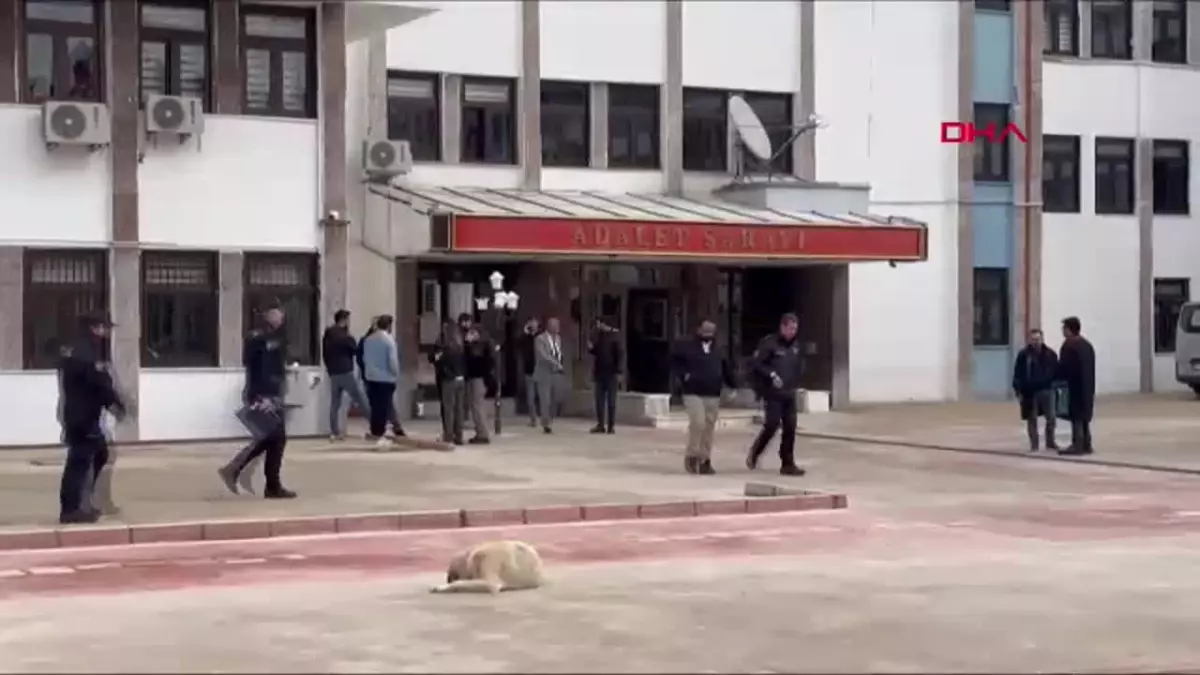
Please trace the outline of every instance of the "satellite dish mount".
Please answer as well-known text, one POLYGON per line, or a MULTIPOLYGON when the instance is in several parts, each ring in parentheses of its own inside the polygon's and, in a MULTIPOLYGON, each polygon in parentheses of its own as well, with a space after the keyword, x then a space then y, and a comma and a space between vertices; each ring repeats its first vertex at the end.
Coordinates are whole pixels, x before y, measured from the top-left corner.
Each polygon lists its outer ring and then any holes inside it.
POLYGON ((777 148, 773 147, 769 134, 758 116, 742 96, 733 94, 729 99, 728 114, 739 140, 735 157, 735 179, 745 179, 745 152, 749 152, 767 165, 767 181, 772 180, 775 161, 792 147, 798 138, 804 134, 824 126, 823 120, 813 113, 804 124, 791 128, 791 135, 777 148))

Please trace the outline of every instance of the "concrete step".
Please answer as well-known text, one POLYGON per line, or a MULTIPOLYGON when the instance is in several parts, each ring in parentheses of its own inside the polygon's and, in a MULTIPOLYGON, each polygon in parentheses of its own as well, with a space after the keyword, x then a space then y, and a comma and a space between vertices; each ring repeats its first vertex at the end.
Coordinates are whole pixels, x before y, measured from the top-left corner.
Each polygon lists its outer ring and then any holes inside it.
MULTIPOLYGON (((757 410, 739 409, 722 409, 716 425, 716 429, 742 429, 751 428, 760 424, 758 418, 760 414, 757 410)), ((688 418, 685 411, 673 411, 665 415, 661 415, 651 418, 651 426, 658 429, 671 429, 686 430, 688 426, 688 418)))

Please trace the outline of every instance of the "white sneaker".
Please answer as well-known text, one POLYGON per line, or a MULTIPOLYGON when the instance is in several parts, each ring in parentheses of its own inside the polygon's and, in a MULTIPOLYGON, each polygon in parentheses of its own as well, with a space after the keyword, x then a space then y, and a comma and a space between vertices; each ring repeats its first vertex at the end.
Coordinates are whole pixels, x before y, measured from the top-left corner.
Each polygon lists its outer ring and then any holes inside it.
POLYGON ((381 437, 376 441, 375 445, 378 450, 390 450, 393 446, 391 440, 386 437, 381 437))

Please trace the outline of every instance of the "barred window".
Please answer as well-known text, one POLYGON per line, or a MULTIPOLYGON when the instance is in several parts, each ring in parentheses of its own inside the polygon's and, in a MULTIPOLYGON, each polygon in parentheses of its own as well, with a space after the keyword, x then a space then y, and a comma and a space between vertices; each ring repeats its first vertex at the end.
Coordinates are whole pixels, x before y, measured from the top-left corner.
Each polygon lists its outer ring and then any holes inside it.
POLYGON ((24 254, 25 281, 23 295, 24 368, 29 369, 50 369, 56 367, 62 347, 67 345, 77 336, 78 316, 88 312, 107 311, 108 281, 106 252, 102 250, 45 250, 27 249, 24 254))
POLYGON ((282 307, 285 315, 284 323, 289 345, 288 357, 306 365, 318 364, 317 339, 319 310, 318 305, 318 264, 316 254, 276 254, 258 253, 245 255, 244 314, 244 328, 246 332, 260 325, 262 313, 276 303, 282 307))
POLYGON ((142 367, 212 367, 218 364, 219 289, 216 254, 204 252, 144 252, 142 256, 142 367))

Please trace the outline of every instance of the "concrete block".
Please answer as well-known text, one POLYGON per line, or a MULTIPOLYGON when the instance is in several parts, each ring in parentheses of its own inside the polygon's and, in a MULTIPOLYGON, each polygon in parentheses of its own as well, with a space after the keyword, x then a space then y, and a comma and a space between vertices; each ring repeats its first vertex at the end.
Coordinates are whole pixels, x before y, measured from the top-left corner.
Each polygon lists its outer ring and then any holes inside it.
POLYGON ((53 530, 37 530, 35 531, 16 531, 0 533, 0 550, 21 550, 57 548, 59 544, 57 532, 53 530))
POLYGON ((400 529, 400 514, 361 514, 336 518, 335 526, 337 533, 383 531, 388 531, 400 529))
POLYGON ((136 525, 130 527, 130 534, 131 542, 135 544, 199 541, 204 540, 204 526, 200 523, 181 523, 179 524, 151 525, 136 525))
POLYGON ((399 526, 400 530, 451 529, 456 529, 463 526, 463 512, 456 510, 447 510, 445 511, 431 511, 403 513, 399 515, 399 526))
POLYGON ((585 521, 604 521, 637 519, 639 515, 638 504, 601 504, 597 505, 583 505, 583 516, 585 521))
POLYGON ((525 513, 523 509, 517 508, 507 508, 503 509, 493 509, 463 510, 462 515, 463 526, 470 527, 481 527, 515 525, 524 524, 525 513))
POLYGON ((745 514, 747 511, 747 504, 746 500, 740 499, 732 500, 704 500, 696 502, 697 516, 718 515, 726 515, 745 514))
POLYGON ((799 395, 803 396, 799 399, 800 405, 800 412, 805 414, 826 413, 830 412, 831 406, 830 392, 818 390, 802 390, 799 395))
POLYGON ((744 495, 748 497, 775 497, 781 494, 781 487, 771 484, 750 482, 745 484, 744 495))
POLYGON ((269 521, 229 521, 223 522, 204 523, 203 528, 203 537, 205 541, 253 539, 269 538, 271 533, 271 525, 269 521))
POLYGON ((286 518, 271 522, 270 531, 272 537, 303 536, 328 534, 337 533, 336 517, 315 517, 313 518, 286 518))
POLYGON ((648 503, 640 505, 638 513, 640 518, 672 518, 691 517, 696 515, 696 504, 692 501, 682 501, 678 502, 648 503))
POLYGON ((126 545, 131 543, 131 534, 128 527, 83 527, 81 528, 63 529, 58 531, 58 545, 67 548, 75 547, 114 546, 126 545))
POLYGON ((583 520, 582 506, 546 506, 540 507, 528 508, 524 510, 524 523, 529 524, 542 524, 575 522, 583 520))

